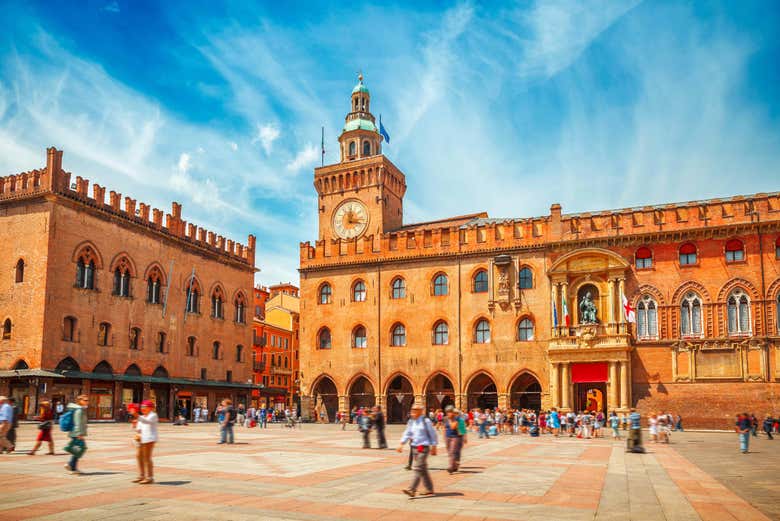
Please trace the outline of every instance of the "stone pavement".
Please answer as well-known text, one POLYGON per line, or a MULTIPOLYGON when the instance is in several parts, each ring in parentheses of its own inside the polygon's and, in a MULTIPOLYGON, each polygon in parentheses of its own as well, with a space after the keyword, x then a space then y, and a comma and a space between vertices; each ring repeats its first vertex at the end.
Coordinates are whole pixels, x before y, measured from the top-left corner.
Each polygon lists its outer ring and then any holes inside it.
MULTIPOLYGON (((275 424, 266 430, 236 428, 236 445, 216 445, 216 425, 160 426, 161 441, 155 449, 156 484, 143 486, 129 482, 137 475, 128 424, 90 425, 89 449, 81 465, 86 474, 74 477, 64 472, 64 433, 54 432, 59 456, 13 454, 0 456, 0 519, 88 520, 92 519, 359 520, 533 520, 756 520, 779 519, 776 508, 780 498, 775 478, 770 486, 749 487, 752 466, 771 457, 775 472, 780 462, 773 441, 758 440, 757 454, 739 455, 734 434, 675 433, 672 446, 650 446, 646 455, 625 454, 623 442, 504 435, 487 441, 472 436, 464 451, 462 472, 448 476, 444 451, 430 459, 437 496, 411 499, 401 493, 412 475, 403 469, 407 457, 390 450, 362 450, 359 433, 332 425, 305 425, 295 432, 275 424), (743 483, 734 487, 747 501, 705 472, 707 465, 693 464, 708 458, 742 469, 743 483), (770 518, 749 504, 761 505, 770 518), (689 457, 690 445, 698 452, 689 457)), ((19 449, 28 450, 36 433, 35 425, 23 425, 19 433, 19 449)), ((400 426, 391 426, 387 435, 392 444, 399 438, 400 426)))

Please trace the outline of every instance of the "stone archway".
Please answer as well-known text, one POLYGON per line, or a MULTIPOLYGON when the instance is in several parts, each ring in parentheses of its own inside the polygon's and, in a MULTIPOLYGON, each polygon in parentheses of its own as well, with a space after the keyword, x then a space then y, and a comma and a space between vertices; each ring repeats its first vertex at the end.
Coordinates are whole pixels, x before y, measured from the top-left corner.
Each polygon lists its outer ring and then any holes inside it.
POLYGON ((336 386, 332 379, 326 376, 321 376, 317 382, 312 393, 314 404, 316 421, 332 422, 335 419, 339 404, 339 399, 336 386))
POLYGON ((425 390, 426 410, 435 409, 443 409, 450 405, 455 405, 455 396, 453 382, 441 372, 430 379, 425 390))
POLYGON ((542 388, 538 380, 531 373, 525 372, 517 376, 513 382, 510 391, 510 407, 514 409, 530 409, 538 412, 541 408, 541 398, 542 388))
POLYGON ((414 396, 413 387, 410 381, 404 376, 399 374, 393 378, 388 386, 386 402, 387 420, 390 423, 403 423, 407 420, 409 412, 414 401, 414 396))
POLYGON ((491 377, 485 373, 480 373, 473 377, 467 388, 467 401, 469 410, 476 408, 483 409, 495 409, 498 404, 498 399, 497 386, 491 377))
POLYGON ((351 411, 353 407, 361 408, 372 407, 376 404, 376 400, 374 388, 370 381, 366 377, 361 375, 354 380, 350 386, 348 392, 348 406, 351 411))

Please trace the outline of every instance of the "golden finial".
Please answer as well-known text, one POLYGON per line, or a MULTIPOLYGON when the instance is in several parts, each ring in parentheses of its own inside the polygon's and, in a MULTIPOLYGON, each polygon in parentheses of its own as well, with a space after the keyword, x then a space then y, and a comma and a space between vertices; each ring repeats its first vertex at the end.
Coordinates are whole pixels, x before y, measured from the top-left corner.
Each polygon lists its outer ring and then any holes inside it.
POLYGON ((360 71, 358 77, 359 82, 361 82, 362 84, 363 78, 362 71, 360 71))

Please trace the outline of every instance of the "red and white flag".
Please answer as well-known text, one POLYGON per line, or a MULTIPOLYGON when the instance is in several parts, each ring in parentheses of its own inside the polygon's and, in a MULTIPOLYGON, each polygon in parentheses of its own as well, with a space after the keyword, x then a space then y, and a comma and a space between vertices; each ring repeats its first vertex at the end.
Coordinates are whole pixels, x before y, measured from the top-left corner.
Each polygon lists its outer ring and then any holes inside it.
POLYGON ((630 304, 625 295, 622 295, 622 301, 624 312, 625 317, 627 322, 634 323, 636 322, 636 317, 635 310, 630 304))

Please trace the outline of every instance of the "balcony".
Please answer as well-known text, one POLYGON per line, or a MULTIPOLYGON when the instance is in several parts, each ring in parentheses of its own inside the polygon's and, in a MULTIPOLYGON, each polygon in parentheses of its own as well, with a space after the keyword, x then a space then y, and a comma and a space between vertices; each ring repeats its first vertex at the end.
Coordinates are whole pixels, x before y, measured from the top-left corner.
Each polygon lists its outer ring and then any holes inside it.
POLYGON ((261 362, 253 362, 253 371, 256 372, 264 372, 266 368, 266 364, 261 362))
POLYGON ((582 324, 571 326, 561 326, 552 328, 549 346, 550 350, 598 349, 623 349, 631 345, 630 323, 618 323, 598 324, 582 324))
POLYGON ((274 375, 292 375, 293 372, 292 369, 284 369, 276 366, 272 366, 271 369, 271 374, 274 375))

